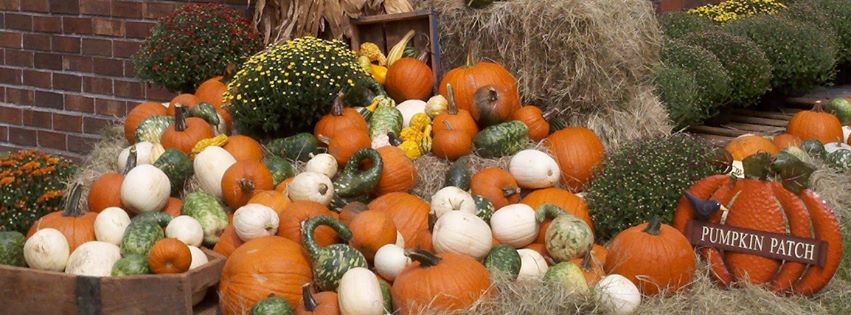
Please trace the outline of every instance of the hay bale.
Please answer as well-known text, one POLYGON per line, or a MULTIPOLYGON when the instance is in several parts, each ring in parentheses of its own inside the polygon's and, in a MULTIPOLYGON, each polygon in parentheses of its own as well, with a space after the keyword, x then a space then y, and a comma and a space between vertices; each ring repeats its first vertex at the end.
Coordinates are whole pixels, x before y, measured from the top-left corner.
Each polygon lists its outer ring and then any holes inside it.
MULTIPOLYGON (((484 9, 474 10, 465 8, 461 0, 435 0, 430 3, 440 15, 441 66, 444 71, 463 64, 470 48, 478 51, 478 55, 499 62, 516 75, 524 102, 544 107, 556 107, 564 109, 559 118, 583 125, 618 126, 626 116, 639 122, 651 121, 632 133, 655 134, 671 131, 668 123, 655 124, 667 119, 665 112, 644 82, 657 62, 661 41, 661 34, 651 2, 644 0, 517 0, 497 2, 484 9), (623 112, 632 114, 621 117, 623 112)), ((602 138, 607 142, 618 141, 622 130, 614 130, 602 138)))

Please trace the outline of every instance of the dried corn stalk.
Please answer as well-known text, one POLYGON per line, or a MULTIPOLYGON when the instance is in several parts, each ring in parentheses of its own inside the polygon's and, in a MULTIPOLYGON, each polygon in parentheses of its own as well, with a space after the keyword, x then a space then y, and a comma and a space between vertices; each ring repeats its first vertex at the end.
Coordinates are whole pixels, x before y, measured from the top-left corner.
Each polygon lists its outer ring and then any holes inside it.
POLYGON ((410 12, 414 10, 409 0, 385 0, 384 3, 385 11, 389 14, 401 13, 410 12))

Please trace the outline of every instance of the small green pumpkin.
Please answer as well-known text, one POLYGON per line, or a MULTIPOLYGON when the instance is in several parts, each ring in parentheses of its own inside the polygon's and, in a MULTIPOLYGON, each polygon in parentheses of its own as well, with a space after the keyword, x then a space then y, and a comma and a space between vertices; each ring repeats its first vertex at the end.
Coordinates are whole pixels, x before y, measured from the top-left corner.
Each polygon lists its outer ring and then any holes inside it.
POLYGON ((826 157, 827 153, 825 149, 823 144, 819 141, 814 139, 805 140, 801 143, 800 148, 809 155, 814 158, 823 159, 826 157))
POLYGON ((112 276, 125 276, 149 274, 151 273, 146 256, 142 255, 132 254, 123 257, 114 264, 111 272, 112 276))
POLYGON ((851 150, 840 149, 827 154, 825 161, 833 168, 842 172, 846 172, 851 170, 851 150))
POLYGON ((292 136, 284 138, 280 138, 269 141, 265 146, 268 151, 275 155, 295 161, 308 161, 310 158, 310 154, 318 152, 319 142, 313 134, 309 133, 299 133, 292 136))
POLYGON ((186 112, 186 117, 193 117, 202 118, 214 127, 219 125, 220 121, 218 113, 215 108, 211 105, 206 103, 200 103, 190 109, 186 112))
POLYGON ((449 186, 454 186, 466 191, 470 189, 471 176, 472 176, 469 163, 470 157, 468 156, 463 156, 455 161, 450 167, 446 174, 445 178, 444 187, 449 186))
POLYGON ((170 116, 152 116, 143 120, 136 129, 135 133, 136 143, 147 141, 155 144, 160 143, 162 134, 170 125, 174 123, 174 118, 170 116))
POLYGON ((344 197, 352 197, 366 195, 370 193, 378 183, 383 169, 383 161, 379 154, 376 150, 369 148, 365 148, 357 151, 351 156, 342 172, 334 183, 335 192, 335 196, 344 197), (372 166, 368 169, 364 170, 360 170, 360 165, 364 160, 368 160, 372 162, 372 166))
POLYGON ((380 277, 378 279, 382 293, 383 297, 385 314, 394 314, 393 301, 392 299, 391 286, 387 281, 380 277))
POLYGON ((271 293, 270 296, 264 299, 259 301, 251 308, 250 313, 252 315, 288 315, 295 314, 290 304, 285 299, 278 297, 271 293))
POLYGON ((316 242, 314 238, 314 233, 316 228, 321 225, 328 226, 335 230, 344 243, 348 243, 352 236, 351 231, 340 221, 327 216, 318 216, 307 220, 303 223, 302 230, 302 236, 305 249, 312 261, 314 280, 318 288, 322 291, 331 291, 336 290, 340 280, 347 271, 353 268, 360 267, 367 268, 367 263, 365 258, 360 252, 348 245, 344 244, 335 244, 325 247, 320 247, 316 242))
POLYGON ((484 260, 484 264, 491 274, 499 273, 503 273, 509 276, 512 281, 516 279, 520 271, 522 262, 519 254, 515 248, 502 244, 498 244, 491 249, 484 260))
POLYGON ((274 155, 266 155, 266 157, 262 160, 272 175, 273 185, 276 186, 282 181, 286 179, 295 175, 295 169, 291 163, 284 158, 274 155))
POLYGON ((528 133, 528 129, 525 124, 519 121, 510 121, 491 126, 484 129, 475 136, 474 141, 478 155, 487 158, 495 158, 514 154, 522 149, 529 142, 528 133))
POLYGON ((479 195, 473 195, 473 199, 476 205, 477 210, 475 214, 485 222, 490 222, 490 220, 495 211, 493 204, 490 200, 479 195))
POLYGON ((165 227, 169 224, 173 217, 163 212, 146 212, 134 216, 131 220, 131 223, 136 222, 151 222, 160 225, 161 227, 165 227))
POLYGON ((193 163, 186 154, 181 151, 173 149, 167 149, 153 164, 167 175, 171 184, 171 196, 178 196, 182 191, 186 180, 194 174, 193 163))
POLYGON ((560 208, 551 204, 543 204, 536 209, 537 221, 542 222, 548 217, 554 218, 545 233, 545 246, 550 256, 560 261, 567 261, 583 255, 592 247, 594 239, 593 233, 585 221, 578 218, 565 212, 560 208))
POLYGON ((201 225, 204 233, 204 241, 208 246, 217 243, 220 236, 229 222, 225 210, 213 195, 205 192, 193 192, 184 197, 181 209, 181 214, 190 216, 197 220, 201 225))
POLYGON ((7 265, 23 267, 26 266, 24 256, 23 249, 25 241, 25 237, 22 233, 15 231, 6 231, 4 232, 0 232, 0 265, 7 265))
POLYGON ((374 111, 370 120, 369 133, 370 131, 370 139, 380 135, 385 135, 391 132, 396 135, 400 134, 403 124, 403 117, 400 111, 393 106, 378 105, 374 111))
POLYGON ((165 237, 163 229, 158 223, 153 220, 134 220, 126 229, 120 245, 121 256, 134 255, 132 254, 147 256, 154 244, 165 237))

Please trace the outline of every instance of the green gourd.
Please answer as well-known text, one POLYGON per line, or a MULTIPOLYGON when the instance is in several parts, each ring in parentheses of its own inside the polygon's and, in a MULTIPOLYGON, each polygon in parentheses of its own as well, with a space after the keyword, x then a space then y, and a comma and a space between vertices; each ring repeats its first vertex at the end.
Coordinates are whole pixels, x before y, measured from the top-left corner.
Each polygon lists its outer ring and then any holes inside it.
POLYGON ((126 229, 120 245, 121 254, 123 257, 132 254, 147 256, 154 244, 165 237, 164 230, 155 220, 149 219, 143 219, 139 220, 131 220, 130 224, 126 229))
POLYGON ((594 238, 593 234, 589 226, 582 220, 572 215, 565 212, 560 208, 551 204, 543 204, 536 209, 537 221, 542 222, 548 217, 554 218, 545 233, 545 246, 550 256, 560 261, 567 261, 583 255, 590 249, 593 244, 594 238))
POLYGON ((220 123, 219 115, 215 108, 211 105, 206 103, 200 103, 190 109, 186 113, 186 117, 194 117, 201 118, 208 122, 211 126, 218 126, 220 123))
POLYGON ((347 271, 353 268, 360 267, 367 268, 367 263, 365 258, 360 252, 348 245, 344 244, 335 244, 325 247, 320 247, 316 242, 314 238, 314 232, 317 227, 321 225, 328 226, 335 230, 340 238, 346 243, 351 239, 352 235, 351 231, 340 221, 327 216, 318 216, 307 220, 303 223, 302 230, 302 236, 305 249, 312 262, 314 281, 318 288, 322 291, 329 291, 336 290, 340 280, 347 271))
POLYGON ((131 254, 120 259, 114 264, 111 272, 112 276, 125 276, 149 274, 151 273, 147 260, 147 257, 143 255, 131 254))
POLYGON ((269 295, 269 297, 259 301, 251 308, 250 313, 252 315, 288 315, 295 314, 290 304, 285 299, 275 296, 274 293, 269 295))
POLYGON ((814 139, 808 139, 810 140, 805 140, 801 142, 800 148, 809 155, 814 158, 823 159, 826 157, 827 153, 825 149, 823 144, 819 141, 814 139))
POLYGON ((403 117, 400 111, 393 106, 378 105, 371 116, 369 127, 370 137, 373 138, 380 135, 384 135, 390 132, 399 135, 402 128, 403 122, 403 117))
POLYGON ((352 197, 365 195, 371 192, 378 183, 383 169, 383 162, 379 154, 376 150, 369 148, 365 148, 357 151, 351 156, 342 172, 334 183, 335 192, 335 196, 346 197, 352 197), (360 165, 365 160, 372 161, 372 166, 365 170, 360 170, 360 165))
POLYGON ((495 246, 490 250, 485 259, 484 262, 485 267, 489 270, 491 274, 502 273, 508 275, 510 280, 515 280, 520 272, 522 262, 519 254, 515 248, 502 244, 500 244, 495 246))
POLYGON ((490 220, 495 211, 495 208, 490 200, 479 195, 473 195, 473 199, 476 205, 476 216, 477 216, 486 222, 490 222, 490 220))
POLYGON ((171 116, 152 116, 143 120, 136 129, 135 133, 136 143, 147 141, 153 143, 160 143, 161 136, 168 127, 174 123, 174 118, 171 116))
POLYGON ((828 154, 825 160, 831 167, 841 172, 846 172, 851 169, 851 150, 841 149, 835 151, 828 154))
POLYGON ((469 163, 471 157, 467 156, 463 156, 455 161, 450 167, 445 176, 444 187, 449 186, 454 186, 466 191, 470 189, 471 176, 472 176, 469 163))
POLYGON ((25 237, 22 233, 15 231, 6 231, 4 232, 0 232, 0 265, 8 265, 22 267, 26 266, 23 251, 25 241, 25 237))
POLYGON ((525 124, 519 121, 510 121, 487 127, 478 133, 474 139, 474 143, 478 154, 483 157, 488 158, 495 158, 514 154, 522 149, 529 142, 528 133, 528 129, 525 124))
POLYGON ((313 134, 309 133, 299 133, 292 136, 284 138, 280 138, 269 141, 265 146, 268 151, 275 155, 295 161, 308 161, 310 158, 310 154, 318 152, 319 142, 313 134))
POLYGON ((384 308, 385 314, 394 314, 393 302, 392 298, 391 285, 387 281, 380 277, 378 277, 379 284, 382 292, 384 304, 384 308))
POLYGON ((262 160, 272 175, 273 185, 276 186, 282 181, 286 179, 295 175, 295 169, 291 163, 284 158, 274 155, 266 155, 266 157, 262 160))
POLYGON ((181 209, 181 214, 190 216, 194 218, 201 224, 204 235, 204 242, 209 245, 215 244, 229 222, 224 209, 214 196, 205 192, 193 192, 184 197, 181 209))
POLYGON ((186 154, 181 151, 173 149, 168 149, 152 164, 156 167, 163 171, 167 176, 171 184, 171 196, 178 196, 182 191, 186 180, 194 174, 193 163, 186 154))

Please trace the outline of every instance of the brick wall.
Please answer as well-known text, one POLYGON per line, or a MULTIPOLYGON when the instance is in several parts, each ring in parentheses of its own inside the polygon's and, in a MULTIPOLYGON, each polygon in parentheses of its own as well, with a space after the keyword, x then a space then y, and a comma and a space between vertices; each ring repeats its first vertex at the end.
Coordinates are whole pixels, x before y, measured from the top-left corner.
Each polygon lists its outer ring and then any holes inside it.
POLYGON ((718 3, 723 0, 651 0, 656 6, 658 10, 662 12, 677 11, 687 9, 689 9, 707 4, 708 3, 718 3))
POLYGON ((135 80, 135 71, 129 59, 136 51, 158 18, 168 14, 181 5, 190 2, 207 2, 226 3, 248 15, 247 0, 166 1, 162 0, 0 0, 0 102, 0 151, 37 147, 79 160, 89 151, 102 127, 118 122, 133 106, 145 100, 169 100, 172 94, 164 89, 146 85, 135 80))

